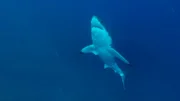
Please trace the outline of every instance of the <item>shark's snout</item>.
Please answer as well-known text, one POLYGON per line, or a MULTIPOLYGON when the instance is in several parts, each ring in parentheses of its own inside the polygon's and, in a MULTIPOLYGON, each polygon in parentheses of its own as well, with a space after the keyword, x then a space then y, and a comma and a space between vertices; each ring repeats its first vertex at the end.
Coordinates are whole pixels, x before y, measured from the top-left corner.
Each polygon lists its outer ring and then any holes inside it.
POLYGON ((98 29, 104 30, 104 27, 101 23, 96 16, 93 16, 91 20, 91 28, 95 27, 96 28, 100 28, 98 29))

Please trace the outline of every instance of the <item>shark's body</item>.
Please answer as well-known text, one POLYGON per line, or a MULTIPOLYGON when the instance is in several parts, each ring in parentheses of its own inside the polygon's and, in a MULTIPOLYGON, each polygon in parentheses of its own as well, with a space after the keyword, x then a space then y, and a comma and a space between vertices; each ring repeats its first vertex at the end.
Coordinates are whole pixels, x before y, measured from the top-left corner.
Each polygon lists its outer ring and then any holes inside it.
POLYGON ((120 75, 122 79, 123 87, 124 85, 125 76, 123 72, 118 66, 115 61, 115 57, 116 57, 123 61, 124 63, 129 64, 129 62, 120 54, 114 49, 111 47, 112 43, 112 40, 108 33, 104 27, 99 21, 97 18, 98 17, 93 16, 91 22, 91 32, 92 44, 85 47, 80 51, 83 53, 93 53, 94 55, 98 55, 104 63, 104 68, 107 69, 105 68, 110 68, 114 70, 114 72, 120 75))

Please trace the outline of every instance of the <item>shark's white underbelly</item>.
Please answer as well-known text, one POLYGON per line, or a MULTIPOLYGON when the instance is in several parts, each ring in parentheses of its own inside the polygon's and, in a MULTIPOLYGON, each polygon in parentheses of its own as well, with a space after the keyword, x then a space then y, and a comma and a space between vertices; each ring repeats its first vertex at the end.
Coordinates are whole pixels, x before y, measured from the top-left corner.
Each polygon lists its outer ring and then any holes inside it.
POLYGON ((111 65, 115 64, 115 61, 113 56, 108 52, 108 48, 111 47, 112 41, 111 37, 109 36, 107 31, 105 30, 103 30, 99 28, 93 27, 91 30, 92 36, 92 40, 94 47, 95 45, 95 50, 96 50, 99 56, 106 65, 113 66, 111 65))
POLYGON ((98 54, 100 58, 104 63, 105 64, 111 67, 112 66, 115 64, 116 64, 114 57, 107 51, 107 48, 103 47, 105 48, 99 48, 97 49, 98 53, 98 54))
POLYGON ((102 30, 98 28, 94 27, 91 29, 92 37, 92 43, 97 47, 103 47, 110 46, 112 44, 112 40, 110 36, 109 36, 107 31, 106 30, 102 30))

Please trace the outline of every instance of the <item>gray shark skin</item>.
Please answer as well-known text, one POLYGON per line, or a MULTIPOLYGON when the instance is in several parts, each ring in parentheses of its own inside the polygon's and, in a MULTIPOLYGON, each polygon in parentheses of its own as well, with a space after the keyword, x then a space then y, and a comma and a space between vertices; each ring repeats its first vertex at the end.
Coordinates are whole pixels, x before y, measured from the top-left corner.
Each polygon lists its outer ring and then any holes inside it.
POLYGON ((111 68, 116 73, 120 75, 122 80, 123 86, 124 90, 125 89, 125 85, 124 84, 125 80, 125 76, 123 72, 118 66, 115 60, 115 57, 123 61, 124 63, 129 64, 130 64, 124 57, 113 48, 112 48, 111 44, 112 46, 112 40, 105 28, 99 21, 97 17, 95 16, 93 16, 91 20, 91 32, 92 44, 85 47, 80 51, 83 53, 93 53, 95 55, 99 56, 100 58, 104 63, 104 69, 111 68))

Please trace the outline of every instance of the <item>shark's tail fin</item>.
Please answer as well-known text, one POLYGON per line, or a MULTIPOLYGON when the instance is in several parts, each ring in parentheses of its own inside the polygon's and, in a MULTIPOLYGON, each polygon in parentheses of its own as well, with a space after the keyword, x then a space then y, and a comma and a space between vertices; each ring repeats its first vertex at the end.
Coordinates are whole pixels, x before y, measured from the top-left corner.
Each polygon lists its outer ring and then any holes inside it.
POLYGON ((120 74, 122 80, 124 91, 126 89, 125 86, 125 76, 123 72, 122 74, 120 74))
POLYGON ((122 80, 123 87, 125 90, 125 75, 123 71, 119 68, 117 64, 116 63, 113 67, 113 69, 115 72, 116 73, 120 75, 122 80))

